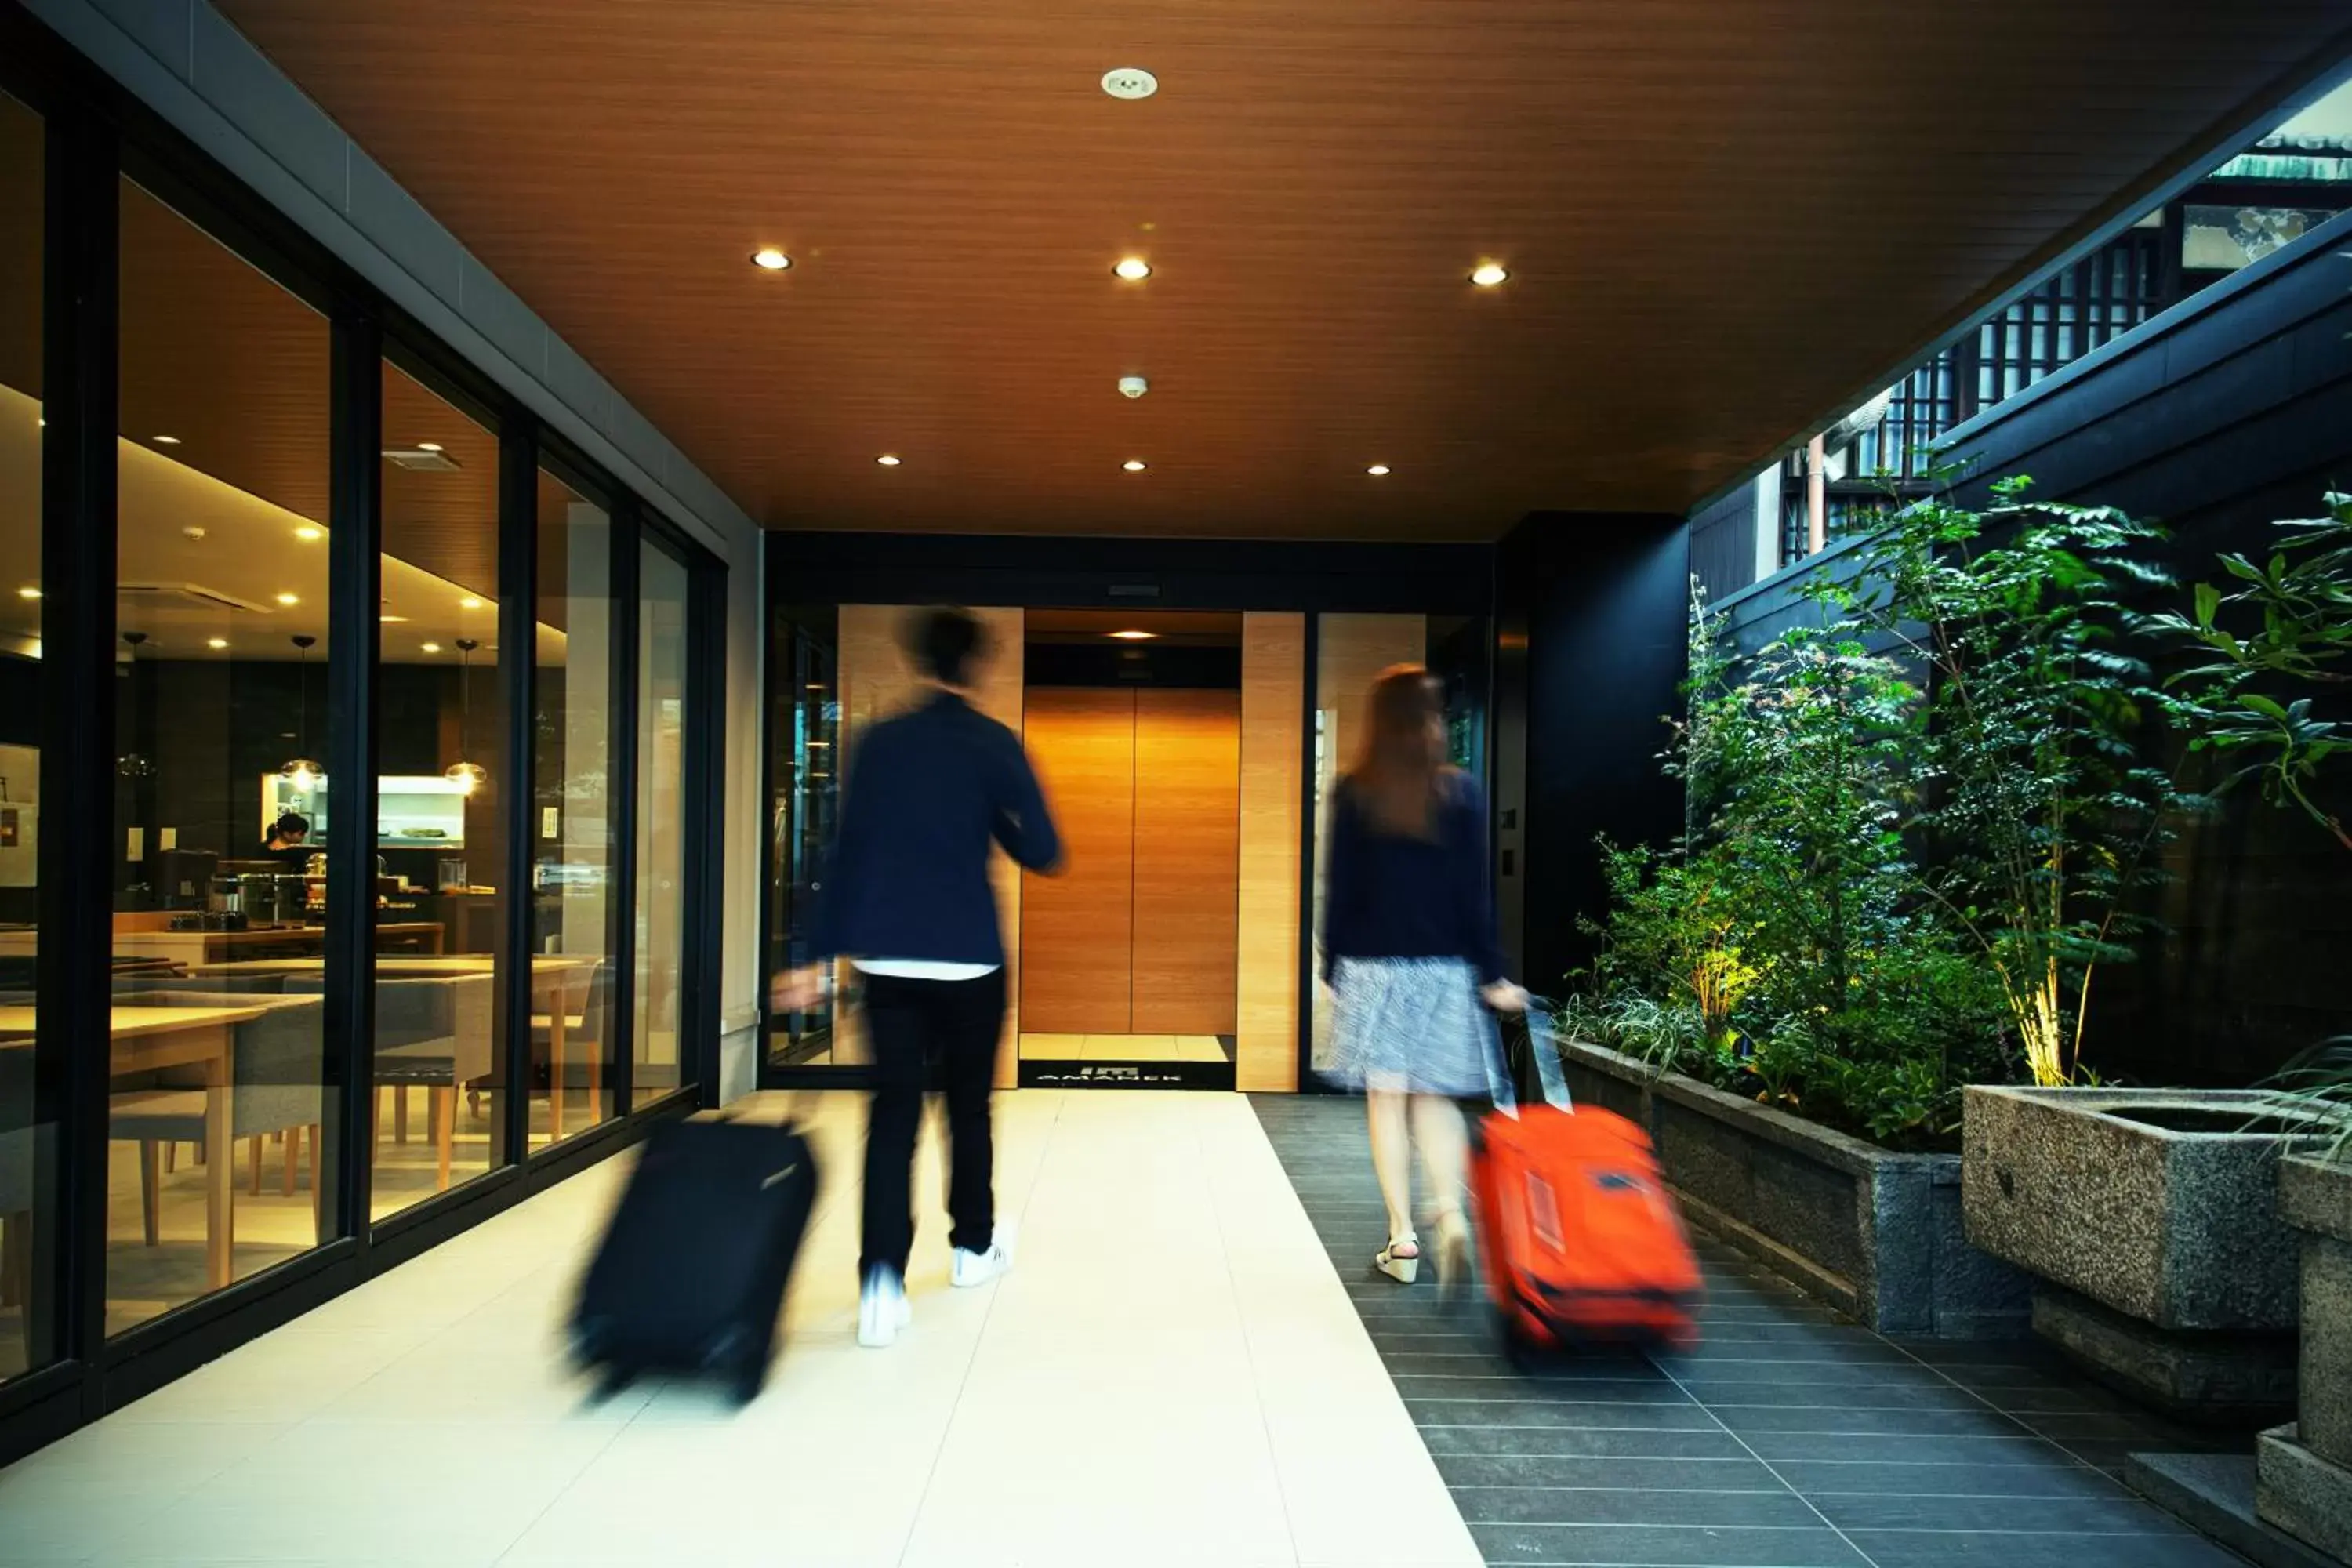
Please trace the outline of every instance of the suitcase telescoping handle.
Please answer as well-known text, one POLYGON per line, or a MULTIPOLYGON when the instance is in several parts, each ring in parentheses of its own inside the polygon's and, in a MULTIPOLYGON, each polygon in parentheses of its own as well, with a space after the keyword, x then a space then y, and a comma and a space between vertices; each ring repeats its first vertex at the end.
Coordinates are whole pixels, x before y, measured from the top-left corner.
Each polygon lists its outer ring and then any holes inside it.
POLYGON ((1542 998, 1529 997, 1526 1009, 1515 1016, 1507 1016, 1500 1021, 1505 1063, 1496 1085, 1496 1110, 1514 1116, 1520 1102, 1537 1100, 1563 1110, 1573 1111, 1561 1061, 1555 1005, 1542 998))

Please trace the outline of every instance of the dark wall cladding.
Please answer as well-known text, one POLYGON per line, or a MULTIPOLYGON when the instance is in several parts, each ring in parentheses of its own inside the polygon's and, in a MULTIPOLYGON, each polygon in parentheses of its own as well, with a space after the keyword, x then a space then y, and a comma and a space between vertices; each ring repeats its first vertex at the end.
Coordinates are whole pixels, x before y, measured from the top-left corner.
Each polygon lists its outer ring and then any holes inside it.
POLYGON ((1725 598, 1755 582, 1757 551, 1755 536, 1756 487, 1751 479, 1690 515, 1690 570, 1712 602, 1725 598))
POLYGON ((1531 515, 1497 547, 1497 616, 1505 638, 1505 667, 1498 680, 1496 807, 1523 824, 1524 876, 1504 889, 1506 931, 1517 928, 1523 982, 1539 993, 1558 993, 1569 973, 1591 962, 1593 944, 1577 920, 1604 915, 1608 896, 1596 837, 1622 845, 1667 842, 1683 828, 1682 791, 1657 771, 1685 665, 1689 546, 1685 522, 1674 516, 1612 513, 1531 515))
MULTIPOLYGON (((1995 479, 2027 474, 2041 499, 2116 506, 2169 529, 2164 561, 2183 580, 2219 576, 2217 552, 2268 553, 2273 519, 2315 516, 2327 489, 2352 489, 2352 214, 2195 299, 2132 340, 2080 363, 1955 432, 1948 451, 1973 464, 1958 499, 1982 506, 1995 479)), ((2226 799, 2218 816, 2189 825, 2168 858, 2173 879, 2149 906, 2168 929, 2145 943, 2138 963, 2107 966, 2094 983, 2088 1064, 2104 1076, 2146 1082, 2245 1084, 2319 1039, 2352 1031, 2352 1016, 2336 973, 2352 939, 2352 858, 2302 813, 2264 804, 2249 784, 2226 799)), ((1818 616, 1797 594, 1807 572, 1771 577, 1727 605, 1733 640, 1750 654, 1789 626, 1818 616)), ((2352 779, 2339 767, 2323 793, 2323 807, 2352 819, 2352 779)), ((1812 571, 1853 572, 1853 553, 1848 546, 1814 559, 1812 571)), ((2180 763, 2179 741, 2163 737, 2159 756, 2180 763)), ((2186 777, 2196 783, 2204 759, 2186 759, 2186 777)), ((2338 700, 2335 717, 2352 719, 2352 704, 2338 700)))
POLYGON ((1240 689, 1243 659, 1240 647, 1143 647, 1032 643, 1024 650, 1024 683, 1034 687, 1122 687, 1147 686, 1184 689, 1240 689))

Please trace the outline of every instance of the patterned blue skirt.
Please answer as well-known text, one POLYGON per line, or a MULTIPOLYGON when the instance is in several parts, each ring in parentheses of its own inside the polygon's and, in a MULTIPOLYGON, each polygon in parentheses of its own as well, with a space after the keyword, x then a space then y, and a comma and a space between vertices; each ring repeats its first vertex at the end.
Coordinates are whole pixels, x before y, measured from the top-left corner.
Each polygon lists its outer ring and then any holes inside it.
POLYGON ((1346 1087, 1473 1099, 1496 1098, 1508 1094, 1496 1020, 1479 997, 1476 969, 1462 959, 1341 959, 1336 964, 1328 1079, 1346 1087))

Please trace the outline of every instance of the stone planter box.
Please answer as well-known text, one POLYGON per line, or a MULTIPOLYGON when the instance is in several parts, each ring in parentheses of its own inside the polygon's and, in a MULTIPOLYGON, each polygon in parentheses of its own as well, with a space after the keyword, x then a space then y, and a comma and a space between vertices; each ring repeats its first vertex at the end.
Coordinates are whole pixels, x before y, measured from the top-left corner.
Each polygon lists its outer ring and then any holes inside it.
POLYGON ((2276 1212, 2281 1128, 2256 1121, 2265 1099, 2260 1092, 1971 1087, 1965 1091, 1963 1198, 1969 1240, 2048 1282, 2034 1292, 2034 1330, 2105 1380, 2181 1415, 2237 1419, 2291 1408, 2297 1288, 2295 1239, 2276 1212))
POLYGON ((1568 1086, 1576 1101, 1613 1110, 1647 1127, 1689 1219, 1795 1285, 1879 1331, 1964 1339, 2021 1336, 2028 1324, 2027 1280, 1967 1244, 1962 1233, 1958 1155, 1895 1153, 1675 1073, 1660 1075, 1637 1059, 1596 1046, 1567 1041, 1561 1048, 1568 1086))
POLYGON ((2256 1508, 2266 1521, 2339 1559, 2352 1561, 2352 1164, 2292 1156, 2280 1162, 2277 1190, 2280 1215, 2301 1234, 2300 1280, 2301 1350, 2297 1426, 2264 1435, 2258 1447, 2256 1508))

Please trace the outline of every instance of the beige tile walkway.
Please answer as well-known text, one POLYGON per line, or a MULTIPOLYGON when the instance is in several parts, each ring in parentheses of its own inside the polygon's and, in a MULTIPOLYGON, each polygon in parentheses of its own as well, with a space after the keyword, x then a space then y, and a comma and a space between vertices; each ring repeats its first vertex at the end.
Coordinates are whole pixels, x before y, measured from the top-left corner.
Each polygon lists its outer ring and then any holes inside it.
MULTIPOLYGON (((26 1563, 751 1564, 1059 1568, 1063 1564, 1472 1565, 1479 1557, 1252 1111, 1239 1096, 1031 1091, 1000 1097, 999 1201, 1020 1226, 1018 1267, 993 1288, 948 1290, 943 1221, 929 1213, 912 1273, 916 1324, 889 1352, 854 1344, 857 1111, 831 1096, 807 1102, 828 1180, 788 1313, 788 1340, 765 1394, 740 1415, 703 1388, 652 1383, 598 1406, 560 1363, 557 1333, 581 1259, 621 1172, 590 1172, 0 1474, 0 1565, 26 1563)), ((927 1139, 919 1194, 939 1193, 938 1148, 927 1139)))

